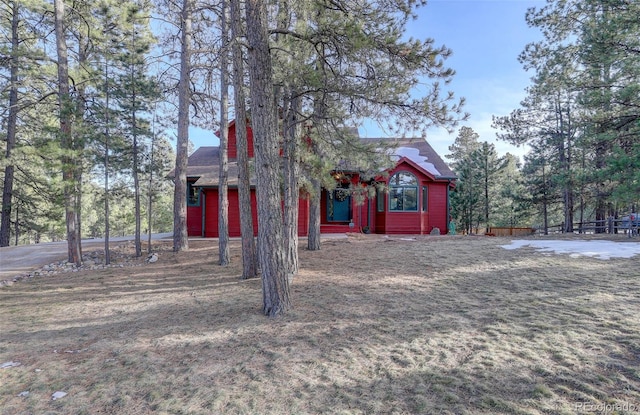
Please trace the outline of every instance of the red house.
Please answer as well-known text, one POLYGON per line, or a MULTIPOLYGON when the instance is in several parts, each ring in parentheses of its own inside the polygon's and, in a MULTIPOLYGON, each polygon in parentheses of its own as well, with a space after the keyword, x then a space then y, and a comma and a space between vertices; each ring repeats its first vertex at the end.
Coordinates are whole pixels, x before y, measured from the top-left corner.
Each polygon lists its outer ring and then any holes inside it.
MULTIPOLYGON (((393 157, 397 160, 394 168, 388 172, 388 176, 381 175, 378 180, 388 184, 388 191, 378 191, 375 197, 365 199, 360 205, 347 189, 360 183, 360 178, 357 172, 343 176, 337 188, 333 190, 323 190, 321 196, 321 233, 340 233, 360 231, 384 234, 429 234, 437 227, 443 234, 447 232, 449 212, 449 191, 455 184, 456 176, 429 144, 424 139, 396 140, 398 146, 393 157)), ((218 237, 218 203, 219 147, 199 147, 188 159, 187 180, 187 223, 189 236, 218 237)), ((237 179, 237 150, 235 136, 235 122, 229 125, 229 143, 228 150, 229 164, 228 187, 229 209, 229 236, 240 236, 240 224, 237 179)), ((302 196, 299 200, 299 235, 307 236, 309 228, 309 200, 302 196)), ((255 183, 252 179, 251 197, 254 221, 254 233, 257 233, 257 221, 255 183)), ((253 135, 248 126, 249 156, 253 158, 253 135)), ((361 140, 382 140, 366 138, 361 140)))

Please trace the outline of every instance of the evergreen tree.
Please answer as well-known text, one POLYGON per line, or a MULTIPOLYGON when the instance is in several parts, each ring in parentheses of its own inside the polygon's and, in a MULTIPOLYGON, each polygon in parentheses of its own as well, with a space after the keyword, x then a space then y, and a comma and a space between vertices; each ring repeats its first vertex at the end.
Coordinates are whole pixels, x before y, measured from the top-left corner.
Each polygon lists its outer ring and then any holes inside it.
MULTIPOLYGON (((41 84, 36 74, 36 70, 45 53, 37 47, 36 39, 33 35, 42 35, 34 20, 35 13, 19 0, 8 0, 0 3, 0 60, 5 62, 0 70, 0 85, 2 85, 2 100, 6 102, 5 134, 4 157, 2 164, 4 171, 2 191, 2 203, 0 213, 0 247, 9 245, 11 232, 11 222, 12 206, 14 202, 14 185, 16 181, 16 167, 13 155, 19 145, 17 138, 18 134, 20 113, 38 104, 37 90, 41 84)), ((33 129, 41 127, 32 124, 33 129)), ((37 1, 31 7, 37 7, 37 1)))
POLYGON ((266 3, 262 0, 247 0, 246 6, 247 40, 249 45, 248 54, 249 71, 251 88, 250 93, 252 105, 252 125, 254 129, 254 139, 257 185, 260 190, 257 195, 258 207, 258 258, 262 273, 263 311, 267 316, 276 316, 286 312, 291 306, 289 286, 283 242, 283 225, 278 171, 272 167, 279 165, 279 154, 278 133, 276 120, 275 95, 273 88, 273 68, 269 48, 267 10, 266 3))
POLYGON ((255 278, 258 274, 257 250, 254 235, 250 183, 250 174, 247 132, 247 120, 245 92, 245 76, 243 54, 241 42, 244 37, 241 8, 241 2, 230 0, 230 7, 231 44, 232 50, 233 89, 235 113, 238 174, 238 188, 240 215, 240 222, 242 245, 242 262, 243 266, 242 279, 255 278))
POLYGON ((449 148, 450 153, 444 156, 452 161, 451 166, 458 176, 455 192, 452 195, 451 202, 452 214, 460 223, 459 229, 469 233, 473 233, 473 228, 480 222, 479 213, 481 208, 479 204, 481 199, 481 189, 479 180, 480 174, 474 155, 481 150, 482 145, 479 141, 479 136, 471 127, 462 126, 454 142, 449 148))
POLYGON ((130 169, 133 180, 135 219, 135 237, 134 241, 136 256, 140 256, 142 252, 141 243, 141 222, 142 218, 140 172, 141 168, 141 156, 146 150, 144 143, 152 134, 148 117, 152 102, 156 100, 158 93, 158 89, 154 79, 149 76, 149 66, 147 57, 154 42, 150 30, 150 4, 144 0, 129 2, 123 12, 122 20, 123 28, 122 37, 123 49, 118 58, 121 68, 116 96, 121 114, 122 131, 129 141, 130 157, 130 169))

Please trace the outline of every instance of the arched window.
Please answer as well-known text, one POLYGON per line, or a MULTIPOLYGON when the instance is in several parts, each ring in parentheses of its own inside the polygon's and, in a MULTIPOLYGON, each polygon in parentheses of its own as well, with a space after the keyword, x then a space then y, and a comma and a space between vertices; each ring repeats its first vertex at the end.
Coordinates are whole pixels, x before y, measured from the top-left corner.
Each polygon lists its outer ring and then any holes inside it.
POLYGON ((389 182, 389 211, 418 211, 418 182, 415 176, 408 172, 401 171, 392 176, 389 182))

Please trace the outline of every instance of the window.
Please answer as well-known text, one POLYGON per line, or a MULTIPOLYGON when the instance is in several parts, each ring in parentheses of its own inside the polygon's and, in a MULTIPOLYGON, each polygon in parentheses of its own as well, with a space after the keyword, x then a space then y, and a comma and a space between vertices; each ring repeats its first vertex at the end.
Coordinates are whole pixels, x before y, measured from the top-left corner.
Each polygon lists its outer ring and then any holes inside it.
POLYGON ((389 182, 389 211, 418 211, 418 184, 417 180, 413 174, 406 172, 399 172, 392 176, 389 182))
POLYGON ((384 204, 385 198, 384 191, 378 188, 377 190, 376 188, 376 196, 377 212, 384 212, 385 202, 384 204))
POLYGON ((425 212, 428 210, 428 188, 427 186, 423 186, 422 189, 422 211, 425 212))
POLYGON ((200 192, 198 188, 194 186, 194 182, 187 182, 187 206, 196 206, 194 207, 200 206, 200 192))

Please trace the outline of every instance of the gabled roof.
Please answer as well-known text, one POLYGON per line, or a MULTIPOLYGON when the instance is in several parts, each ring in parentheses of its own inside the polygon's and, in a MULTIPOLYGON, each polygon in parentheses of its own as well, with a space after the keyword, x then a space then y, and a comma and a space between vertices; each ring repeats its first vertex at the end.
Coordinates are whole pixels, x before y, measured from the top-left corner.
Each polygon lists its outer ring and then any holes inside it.
POLYGON ((392 142, 397 146, 392 155, 399 160, 403 157, 405 157, 412 161, 421 168, 437 179, 457 179, 456 175, 424 138, 406 138, 402 139, 392 138, 360 138, 364 141, 375 142, 383 142, 387 143, 392 142))
MULTIPOLYGON (((220 154, 219 147, 209 146, 199 148, 188 157, 187 178, 197 178, 194 184, 198 186, 206 187, 217 186, 219 182, 219 174, 220 154)), ((228 185, 233 187, 238 185, 238 165, 235 159, 228 160, 228 185)), ((255 185, 255 180, 252 176, 250 185, 255 185)))
MULTIPOLYGON (((397 146, 393 155, 398 160, 405 158, 438 180, 455 179, 456 175, 429 144, 424 138, 405 139, 383 138, 361 138, 362 141, 374 144, 378 142, 393 143, 397 146)), ((188 157, 187 178, 196 178, 195 185, 205 187, 217 186, 219 181, 219 147, 207 146, 199 148, 188 157)), ((238 186, 238 171, 237 160, 231 158, 228 163, 228 186, 238 186)), ((255 178, 251 176, 251 185, 255 185, 255 178)))

